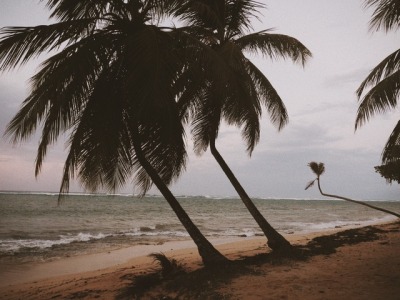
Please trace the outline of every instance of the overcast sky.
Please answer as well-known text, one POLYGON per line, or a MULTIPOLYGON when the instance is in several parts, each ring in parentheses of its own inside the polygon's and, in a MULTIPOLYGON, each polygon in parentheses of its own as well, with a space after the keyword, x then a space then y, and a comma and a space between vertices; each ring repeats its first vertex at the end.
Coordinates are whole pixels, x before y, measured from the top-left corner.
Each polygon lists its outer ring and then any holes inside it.
MULTIPOLYGON (((265 2, 268 8, 261 12, 261 22, 254 21, 254 31, 273 27, 275 32, 289 35, 298 39, 312 51, 313 57, 304 68, 287 61, 272 61, 258 57, 251 57, 272 83, 284 101, 289 113, 289 124, 280 133, 269 123, 268 116, 264 114, 260 141, 251 158, 247 155, 238 130, 232 127, 224 126, 217 141, 217 147, 249 194, 254 197, 283 198, 321 198, 316 188, 304 191, 306 183, 315 178, 307 166, 310 161, 324 162, 326 169, 321 181, 323 191, 357 199, 400 200, 400 188, 398 184, 389 185, 374 170, 374 166, 379 165, 382 149, 399 118, 399 110, 376 116, 368 123, 355 132, 354 123, 358 105, 355 91, 370 70, 384 58, 400 47, 400 33, 369 32, 368 25, 372 11, 363 8, 363 0, 270 0, 265 2)), ((0 191, 58 191, 64 161, 66 154, 64 147, 65 138, 61 138, 56 146, 51 149, 39 177, 34 178, 34 164, 38 141, 37 136, 17 146, 12 146, 4 136, 0 141, 0 191)), ((189 148, 190 155, 187 170, 171 188, 176 195, 236 196, 235 192, 209 152, 197 158, 189 148)), ((0 132, 4 133, 6 125, 17 111, 29 91, 29 78, 33 75, 38 62, 36 61, 14 71, 0 74, 0 132)), ((48 11, 35 0, 0 0, 0 27, 44 24, 48 22, 48 11)), ((134 193, 133 186, 129 185, 118 193, 134 193)), ((71 187, 71 192, 80 192, 79 182, 71 187)), ((188 133, 188 148, 192 145, 188 133)), ((158 193, 155 188, 149 193, 158 193)))

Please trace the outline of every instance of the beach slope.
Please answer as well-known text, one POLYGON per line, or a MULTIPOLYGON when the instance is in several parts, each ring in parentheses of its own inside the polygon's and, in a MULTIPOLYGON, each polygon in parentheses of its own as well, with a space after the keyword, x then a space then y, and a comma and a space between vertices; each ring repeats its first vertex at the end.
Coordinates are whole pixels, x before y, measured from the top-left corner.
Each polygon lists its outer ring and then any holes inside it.
MULTIPOLYGON (((194 247, 175 249, 170 245, 162 251, 169 258, 175 259, 183 266, 184 271, 162 277, 157 271, 159 267, 150 257, 144 256, 135 257, 126 262, 97 270, 75 273, 71 272, 65 275, 42 275, 43 279, 22 283, 8 285, 0 287, 0 299, 225 299, 399 299, 400 291, 400 222, 387 224, 357 228, 324 234, 289 237, 296 246, 296 250, 292 257, 280 257, 266 253, 265 240, 261 238, 217 245, 218 249, 235 262, 229 266, 208 271, 202 268, 200 259, 194 247)), ((88 258, 93 265, 101 256, 88 258)), ((71 268, 71 262, 66 259, 64 266, 71 268)), ((58 262, 58 268, 63 268, 63 260, 58 262)))

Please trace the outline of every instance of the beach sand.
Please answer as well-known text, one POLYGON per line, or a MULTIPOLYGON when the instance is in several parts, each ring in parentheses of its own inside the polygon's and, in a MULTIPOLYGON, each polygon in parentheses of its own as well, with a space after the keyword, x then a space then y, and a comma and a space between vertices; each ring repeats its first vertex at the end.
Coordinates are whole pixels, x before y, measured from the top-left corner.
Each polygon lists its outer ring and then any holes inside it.
POLYGON ((291 257, 282 257, 268 253, 265 238, 243 238, 230 241, 213 241, 217 248, 234 262, 228 266, 210 269, 203 268, 197 251, 192 241, 174 242, 151 246, 144 245, 102 253, 67 258, 45 263, 17 267, 9 266, 0 270, 0 299, 171 299, 400 299, 400 222, 372 226, 304 235, 286 235, 296 249, 291 257), (183 266, 184 272, 176 272, 162 277, 159 272, 160 266, 147 256, 149 251, 163 253, 183 266))

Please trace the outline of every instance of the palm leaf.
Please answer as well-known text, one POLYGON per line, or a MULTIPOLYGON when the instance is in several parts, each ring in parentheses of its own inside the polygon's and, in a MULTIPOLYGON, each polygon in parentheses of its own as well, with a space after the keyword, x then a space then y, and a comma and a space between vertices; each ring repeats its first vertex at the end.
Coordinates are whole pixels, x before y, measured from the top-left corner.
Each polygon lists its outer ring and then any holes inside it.
POLYGON ((376 85, 383 79, 397 71, 400 70, 400 49, 394 52, 387 57, 373 69, 357 90, 357 96, 360 98, 364 92, 367 87, 376 85))
POLYGON ((400 160, 396 160, 389 162, 380 166, 376 166, 374 170, 386 179, 387 183, 391 183, 394 181, 398 181, 396 182, 400 183, 400 160))
POLYGON ((306 190, 312 187, 317 179, 310 181, 305 188, 305 190, 306 190))
POLYGON ((384 113, 389 110, 397 107, 397 100, 399 95, 400 87, 400 69, 392 74, 381 81, 368 92, 362 99, 357 112, 356 123, 356 129, 364 123, 371 117, 377 113, 384 113))
POLYGON ((101 12, 104 14, 111 9, 110 4, 114 4, 115 5, 122 2, 118 1, 114 1, 114 3, 104 0, 92 0, 80 1, 58 0, 47 0, 46 5, 52 12, 50 17, 58 19, 59 21, 63 21, 99 17, 101 12))
POLYGON ((31 135, 41 121, 44 119, 44 123, 36 161, 36 176, 39 173, 42 163, 47 151, 47 146, 55 142, 60 134, 71 128, 78 116, 90 92, 90 87, 102 65, 108 64, 109 60, 102 50, 105 45, 99 46, 102 37, 94 35, 66 48, 61 52, 51 57, 42 64, 42 68, 31 80, 33 88, 29 97, 25 100, 23 108, 19 112, 12 120, 8 126, 6 132, 7 135, 13 136, 14 142, 24 139, 31 135))
POLYGON ((391 134, 384 148, 382 155, 382 160, 383 164, 386 164, 390 162, 399 160, 400 158, 400 120, 396 125, 391 134))
POLYGON ((192 127, 191 131, 193 136, 194 142, 194 150, 197 155, 200 155, 207 150, 209 144, 211 139, 216 139, 218 135, 219 126, 221 119, 221 107, 217 104, 220 100, 213 91, 207 88, 202 90, 200 97, 200 101, 196 101, 196 107, 192 107, 193 117, 192 123, 192 127))
POLYGON ((6 27, 1 29, 0 48, 0 71, 3 71, 14 68, 19 65, 23 65, 29 60, 36 57, 43 52, 55 50, 62 46, 65 42, 70 43, 76 42, 82 38, 89 27, 96 24, 96 19, 83 19, 63 22, 49 25, 44 25, 33 27, 6 27))
POLYGON ((265 106, 269 115, 271 123, 277 127, 280 131, 288 122, 288 114, 285 106, 282 100, 275 89, 270 82, 266 77, 252 62, 248 61, 247 65, 248 71, 254 83, 261 101, 265 106))
POLYGON ((262 111, 261 109, 259 95, 252 79, 246 68, 246 64, 242 64, 236 67, 236 70, 232 70, 229 87, 229 92, 223 107, 223 115, 228 124, 236 125, 237 127, 241 127, 242 137, 245 141, 247 145, 247 151, 250 156, 259 140, 260 134, 260 128, 259 121, 262 111))
POLYGON ((226 25, 227 31, 231 34, 227 37, 231 38, 237 33, 252 29, 251 22, 253 18, 258 18, 259 11, 266 7, 264 4, 258 1, 248 0, 233 0, 231 1, 226 1, 226 25))
POLYGON ((190 28, 193 27, 211 29, 222 28, 220 27, 224 25, 221 22, 221 9, 222 8, 218 9, 220 1, 194 0, 190 0, 184 2, 173 11, 174 16, 178 18, 188 24, 190 28))
POLYGON ((372 18, 370 22, 370 30, 380 30, 381 28, 386 31, 392 30, 397 30, 400 26, 400 2, 397 0, 365 0, 365 7, 376 7, 373 13, 372 18))
POLYGON ((272 59, 285 58, 290 58, 293 62, 302 64, 304 66, 308 58, 312 56, 311 52, 301 43, 296 39, 286 35, 269 33, 269 30, 265 30, 259 32, 246 35, 235 40, 235 44, 243 51, 259 54, 260 53, 272 59))
POLYGON ((130 173, 130 169, 132 165, 130 158, 130 145, 124 122, 124 112, 123 97, 121 97, 121 78, 116 76, 114 72, 104 72, 98 80, 73 133, 71 140, 69 154, 65 164, 62 188, 63 191, 68 185, 69 181, 68 177, 71 170, 78 169, 78 175, 84 187, 92 192, 104 187, 108 190, 113 191, 123 184, 130 173), (110 98, 115 101, 109 101, 110 98), (109 88, 113 85, 113 89, 109 88))

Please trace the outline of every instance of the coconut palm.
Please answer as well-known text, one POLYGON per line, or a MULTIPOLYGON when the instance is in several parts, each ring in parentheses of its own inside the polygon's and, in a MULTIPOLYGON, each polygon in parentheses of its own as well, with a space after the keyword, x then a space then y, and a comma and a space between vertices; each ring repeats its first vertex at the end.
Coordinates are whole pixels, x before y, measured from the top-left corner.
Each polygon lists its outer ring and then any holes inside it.
POLYGON ((217 251, 201 233, 166 186, 177 178, 184 168, 186 159, 183 128, 179 118, 175 97, 174 84, 186 63, 181 52, 180 40, 174 37, 174 32, 155 25, 166 10, 169 1, 143 0, 115 1, 96 0, 84 1, 48 0, 47 5, 52 11, 51 17, 56 19, 55 24, 32 27, 9 27, 1 29, 0 50, 0 71, 12 69, 46 51, 52 51, 52 56, 42 63, 41 68, 32 79, 32 88, 22 107, 9 124, 7 132, 14 142, 25 140, 35 132, 38 126, 43 126, 36 161, 36 175, 38 175, 49 146, 57 141, 60 135, 69 135, 68 154, 65 163, 60 194, 68 192, 70 179, 77 178, 87 190, 94 191, 101 189, 114 191, 132 178, 143 194, 151 187, 152 183, 156 185, 196 244, 205 265, 227 261, 225 257, 217 251))
POLYGON ((273 124, 280 130, 288 121, 286 109, 280 97, 272 85, 261 71, 246 57, 245 53, 260 53, 266 57, 275 58, 287 58, 297 63, 304 64, 307 58, 311 56, 310 51, 296 39, 285 35, 275 34, 268 30, 252 33, 248 33, 251 29, 250 19, 263 7, 261 3, 249 0, 236 1, 230 0, 201 0, 199 1, 188 1, 187 5, 181 6, 177 14, 189 24, 189 32, 217 53, 219 58, 219 65, 212 70, 202 68, 196 71, 198 80, 185 90, 180 100, 182 114, 185 120, 192 120, 192 131, 194 138, 194 145, 196 153, 201 154, 209 147, 212 154, 227 176, 248 209, 268 239, 268 246, 274 250, 290 248, 289 242, 274 229, 261 214, 235 176, 217 149, 216 144, 220 123, 223 121, 241 128, 243 137, 247 144, 247 150, 250 155, 258 141, 260 132, 259 121, 264 107, 267 111, 273 124))
MULTIPOLYGON (((356 130, 377 113, 383 113, 397 108, 400 88, 400 48, 387 57, 373 69, 357 90, 357 95, 360 101, 355 124, 356 130)), ((370 22, 370 30, 376 30, 384 29, 384 31, 397 30, 400 26, 400 1, 396 0, 365 0, 365 7, 375 7, 374 13, 370 22)), ((400 122, 399 120, 384 148, 382 155, 382 163, 394 166, 399 165, 400 161, 400 122)))
POLYGON ((393 215, 399 218, 400 218, 400 214, 381 208, 377 207, 361 201, 351 199, 344 197, 331 194, 327 194, 322 191, 320 183, 320 179, 321 175, 325 172, 325 168, 324 163, 310 162, 308 165, 312 171, 317 177, 313 180, 308 183, 305 189, 306 190, 313 186, 316 180, 317 182, 318 188, 320 192, 323 196, 341 199, 347 201, 365 206, 380 211, 393 215))

